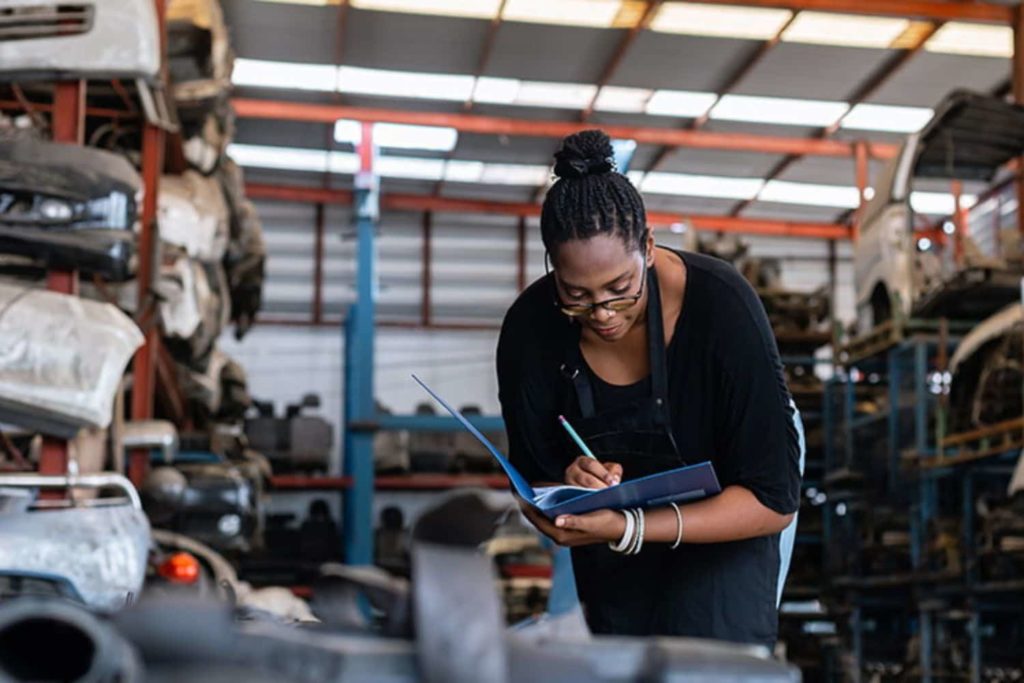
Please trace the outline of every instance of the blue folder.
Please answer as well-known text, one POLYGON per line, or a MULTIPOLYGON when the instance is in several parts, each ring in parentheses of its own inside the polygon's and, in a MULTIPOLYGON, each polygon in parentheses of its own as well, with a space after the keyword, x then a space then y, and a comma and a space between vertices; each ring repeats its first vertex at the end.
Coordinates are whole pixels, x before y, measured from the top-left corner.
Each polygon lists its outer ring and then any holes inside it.
POLYGON ((635 479, 602 489, 590 489, 573 486, 557 486, 534 489, 485 436, 460 413, 417 377, 412 378, 418 383, 488 449, 507 475, 517 495, 551 518, 564 514, 579 514, 601 509, 646 508, 701 499, 719 493, 721 489, 712 464, 707 461, 635 479))

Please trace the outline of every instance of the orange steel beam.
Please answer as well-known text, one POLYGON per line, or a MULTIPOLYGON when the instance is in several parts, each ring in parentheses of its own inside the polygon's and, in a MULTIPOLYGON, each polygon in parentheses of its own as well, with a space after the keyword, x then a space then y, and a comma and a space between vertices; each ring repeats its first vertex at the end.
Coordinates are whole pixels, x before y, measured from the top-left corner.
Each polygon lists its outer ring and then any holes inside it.
MULTIPOLYGON (((836 240, 850 239, 850 229, 843 224, 787 221, 662 212, 648 212, 647 219, 652 226, 665 227, 675 224, 688 224, 697 230, 836 240)), ((400 211, 446 213, 494 214, 522 217, 539 217, 541 207, 537 204, 463 199, 396 193, 382 195, 381 204, 383 210, 400 211)), ((349 205, 352 201, 352 192, 309 187, 246 183, 246 196, 255 199, 349 205)))
POLYGON ((1009 24, 1012 19, 1012 7, 976 2, 954 2, 931 0, 700 0, 705 4, 727 5, 765 8, 788 9, 794 11, 810 10, 814 11, 914 18, 937 20, 965 20, 1009 24))
MULTIPOLYGON (((561 138, 594 126, 584 123, 517 119, 466 114, 407 111, 242 98, 233 98, 232 103, 239 117, 324 123, 332 123, 339 119, 351 119, 366 122, 382 122, 454 128, 461 132, 499 135, 561 138)), ((821 140, 734 133, 613 125, 601 125, 602 129, 613 138, 633 139, 639 144, 673 145, 681 147, 781 154, 801 154, 810 156, 853 157, 853 143, 839 140, 821 140)), ((894 157, 898 149, 896 145, 871 143, 869 147, 870 157, 878 159, 888 159, 894 157)))
MULTIPOLYGON (((507 0, 501 0, 498 8, 489 23, 484 39, 482 43, 475 70, 473 75, 478 77, 483 75, 490 61, 493 51, 495 42, 500 28, 503 21, 503 16, 507 0)), ((472 109, 475 103, 472 92, 462 105, 463 111, 468 112, 472 109)))

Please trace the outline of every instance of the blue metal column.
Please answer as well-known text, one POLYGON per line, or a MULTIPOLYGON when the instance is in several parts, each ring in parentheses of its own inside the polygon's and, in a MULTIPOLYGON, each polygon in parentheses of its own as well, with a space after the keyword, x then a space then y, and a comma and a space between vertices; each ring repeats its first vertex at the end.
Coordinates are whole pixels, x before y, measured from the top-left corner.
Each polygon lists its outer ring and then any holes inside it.
POLYGON ((374 490, 373 431, 352 429, 353 423, 375 420, 374 375, 375 305, 377 296, 375 234, 379 211, 378 179, 373 172, 374 151, 371 124, 363 124, 361 143, 359 149, 360 169, 355 182, 354 211, 357 239, 357 299, 345 320, 345 359, 344 473, 352 479, 351 487, 344 499, 343 524, 345 557, 346 563, 358 565, 373 564, 373 494, 374 490))
POLYGON ((887 417, 888 445, 888 484, 890 493, 896 493, 900 486, 899 478, 900 472, 900 416, 901 394, 900 349, 896 347, 888 351, 887 370, 889 385, 888 389, 889 411, 887 417))
POLYGON ((933 620, 933 615, 929 608, 920 610, 920 641, 922 672, 922 683, 931 683, 933 676, 933 641, 934 637, 933 620))

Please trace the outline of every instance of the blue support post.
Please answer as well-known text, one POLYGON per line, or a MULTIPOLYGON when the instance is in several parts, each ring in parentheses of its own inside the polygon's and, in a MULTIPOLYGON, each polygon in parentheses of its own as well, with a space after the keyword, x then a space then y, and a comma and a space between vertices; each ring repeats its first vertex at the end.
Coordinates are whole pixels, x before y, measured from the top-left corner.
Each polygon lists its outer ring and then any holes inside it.
POLYGON ((888 389, 889 411, 887 417, 888 453, 889 457, 888 470, 889 491, 895 493, 899 488, 900 444, 899 434, 901 401, 900 394, 900 361, 899 346, 888 351, 887 367, 889 384, 888 389))
POLYGON ((970 679, 971 683, 981 683, 982 653, 980 615, 977 605, 971 605, 971 612, 968 625, 971 649, 970 679))
POLYGON ((378 179, 373 174, 373 155, 372 124, 364 124, 360 149, 361 171, 357 174, 354 201, 357 242, 357 298, 345 321, 345 406, 344 473, 351 478, 352 485, 344 499, 343 531, 346 563, 357 565, 373 564, 373 495, 374 489, 373 430, 353 429, 353 423, 372 421, 375 417, 374 386, 374 360, 375 306, 377 293, 375 235, 379 211, 378 179))
POLYGON ((920 640, 922 676, 922 683, 931 683, 933 676, 933 615, 930 609, 922 609, 920 613, 920 640))

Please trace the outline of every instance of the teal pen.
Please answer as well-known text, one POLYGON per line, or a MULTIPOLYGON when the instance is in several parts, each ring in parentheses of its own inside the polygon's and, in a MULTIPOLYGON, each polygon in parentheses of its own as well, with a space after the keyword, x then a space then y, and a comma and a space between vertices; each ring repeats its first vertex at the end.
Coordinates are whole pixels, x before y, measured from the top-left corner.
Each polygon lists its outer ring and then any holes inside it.
POLYGON ((573 440, 580 448, 583 454, 596 460, 596 457, 578 434, 564 416, 560 415, 557 417, 564 428, 573 440))

